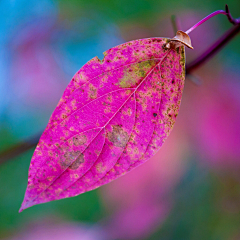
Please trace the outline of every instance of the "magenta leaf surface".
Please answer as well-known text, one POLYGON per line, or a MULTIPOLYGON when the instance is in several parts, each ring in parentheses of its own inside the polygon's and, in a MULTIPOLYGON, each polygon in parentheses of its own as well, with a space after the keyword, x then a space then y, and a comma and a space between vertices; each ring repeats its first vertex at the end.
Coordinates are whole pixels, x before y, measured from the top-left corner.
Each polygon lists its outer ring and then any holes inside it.
POLYGON ((121 176, 143 163, 156 153, 168 136, 175 122, 179 110, 185 77, 185 60, 184 45, 177 48, 166 48, 166 44, 171 40, 164 38, 150 38, 128 42, 110 49, 104 53, 105 57, 102 61, 95 57, 87 63, 76 73, 66 89, 58 105, 52 115, 47 126, 40 139, 30 163, 28 185, 20 211, 33 205, 64 198, 75 196, 87 191, 92 190, 121 176))

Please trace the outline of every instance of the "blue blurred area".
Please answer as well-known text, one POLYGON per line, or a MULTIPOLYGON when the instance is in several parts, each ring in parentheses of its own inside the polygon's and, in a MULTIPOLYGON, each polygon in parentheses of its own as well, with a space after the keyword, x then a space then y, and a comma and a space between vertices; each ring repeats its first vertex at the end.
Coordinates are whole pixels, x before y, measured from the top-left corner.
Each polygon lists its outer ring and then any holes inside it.
MULTIPOLYGON (((14 66, 13 62, 15 57, 18 53, 15 49, 24 41, 25 35, 30 34, 25 31, 26 26, 35 23, 35 29, 44 19, 49 18, 51 22, 56 21, 57 11, 56 5, 51 1, 0 1, 0 16, 1 20, 0 31, 1 63, 0 61, 1 75, 1 79, 0 112, 1 122, 8 124, 9 122, 11 130, 18 136, 25 136, 30 134, 34 131, 28 131, 24 123, 28 122, 31 123, 29 120, 32 116, 31 112, 23 105, 22 101, 24 93, 20 94, 22 89, 19 89, 19 97, 14 91, 14 80, 12 77, 12 73, 14 70, 14 66), (18 129, 22 129, 19 132, 18 129), (24 133, 26 130, 28 133, 24 133)), ((44 25, 39 29, 40 35, 43 30, 44 25)), ((23 85, 19 84, 20 88, 23 85)))
MULTIPOLYGON (((14 159, 0 165, 0 239, 113 239, 161 239, 168 240, 205 239, 234 240, 240 239, 240 120, 240 74, 239 66, 240 56, 239 35, 215 57, 192 74, 203 81, 203 85, 198 87, 191 83, 187 77, 181 108, 177 121, 169 138, 156 156, 145 164, 123 177, 97 190, 76 197, 35 206, 19 214, 18 210, 22 201, 27 182, 28 169, 33 149, 14 159)), ((129 0, 60 0, 56 1, 44 0, 1 0, 0 5, 0 150, 6 149, 19 141, 38 133, 44 129, 64 90, 74 74, 88 61, 95 56, 103 59, 103 51, 129 40, 159 36, 172 37, 173 32, 170 17, 173 13, 179 18, 183 31, 211 12, 224 7, 225 1, 210 0, 207 4, 203 2, 185 0, 181 1, 129 0)), ((187 50, 187 61, 194 59, 231 26, 225 16, 218 16, 196 29, 191 35, 194 51, 187 50)), ((240 16, 240 2, 230 0, 229 6, 233 16, 240 16)))
POLYGON ((1 103, 0 107, 1 121, 7 125, 17 138, 25 138, 40 131, 46 126, 49 116, 54 109, 64 90, 74 73, 89 60, 97 55, 101 58, 102 54, 105 50, 122 42, 118 30, 114 24, 104 24, 98 27, 95 26, 97 19, 79 18, 78 21, 70 22, 66 19, 59 19, 59 10, 56 2, 48 1, 11 1, 13 2, 5 1, 1 2, 2 13, 1 17, 1 45, 1 74, 1 103))

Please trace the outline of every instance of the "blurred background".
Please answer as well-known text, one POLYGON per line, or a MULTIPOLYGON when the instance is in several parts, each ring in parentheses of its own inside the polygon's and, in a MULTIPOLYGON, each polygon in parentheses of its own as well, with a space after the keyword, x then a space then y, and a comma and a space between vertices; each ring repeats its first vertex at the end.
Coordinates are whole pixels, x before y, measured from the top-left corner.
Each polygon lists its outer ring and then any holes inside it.
MULTIPOLYGON (((71 198, 35 206, 18 214, 27 184, 28 168, 34 148, 0 165, 0 239, 27 239, 44 240, 48 239, 115 240, 119 239, 180 240, 196 239, 217 240, 240 240, 240 234, 240 43, 239 33, 219 54, 192 73, 191 78, 199 78, 202 82, 201 86, 194 85, 187 76, 180 112, 173 131, 161 149, 151 160, 124 176, 96 190, 71 198)), ((74 74, 89 60, 95 56, 102 58, 104 51, 119 44, 135 39, 151 37, 173 37, 175 33, 171 21, 171 15, 177 16, 182 30, 186 30, 208 14, 228 4, 233 17, 240 17, 240 2, 236 0, 211 0, 207 1, 189 0, 52 0, 0 0, 0 152, 43 131, 64 90, 74 74)), ((186 50, 187 63, 191 62, 220 37, 231 25, 225 16, 219 15, 199 27, 190 34, 194 50, 186 50)))

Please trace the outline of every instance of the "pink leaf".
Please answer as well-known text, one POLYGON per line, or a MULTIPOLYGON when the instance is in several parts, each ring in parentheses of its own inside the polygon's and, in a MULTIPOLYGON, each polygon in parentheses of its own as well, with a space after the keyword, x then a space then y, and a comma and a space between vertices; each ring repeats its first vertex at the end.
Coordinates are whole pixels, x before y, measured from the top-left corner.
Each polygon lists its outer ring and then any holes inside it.
POLYGON ((28 185, 23 203, 20 211, 33 205, 68 197, 72 197, 96 188, 111 181, 133 169, 147 160, 156 153, 168 136, 175 122, 179 109, 184 84, 185 72, 185 64, 184 45, 177 48, 169 47, 170 39, 160 38, 150 38, 128 42, 110 49, 104 53, 105 57, 102 61, 95 57, 83 66, 75 75, 66 89, 47 126, 39 141, 30 164, 28 185))

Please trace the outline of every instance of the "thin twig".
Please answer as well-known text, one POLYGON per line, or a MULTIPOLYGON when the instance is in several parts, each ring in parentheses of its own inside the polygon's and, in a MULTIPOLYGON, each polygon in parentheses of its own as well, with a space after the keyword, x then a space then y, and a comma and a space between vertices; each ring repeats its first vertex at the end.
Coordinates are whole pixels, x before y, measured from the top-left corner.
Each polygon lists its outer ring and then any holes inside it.
POLYGON ((22 141, 1 152, 0 155, 0 164, 2 164, 7 161, 18 156, 23 153, 31 149, 36 146, 38 142, 41 135, 42 134, 38 134, 36 135, 31 137, 27 140, 26 141, 22 141))
POLYGON ((240 24, 238 25, 233 27, 229 30, 221 37, 200 56, 190 63, 186 65, 186 74, 188 74, 195 69, 199 67, 214 56, 217 52, 221 49, 232 39, 240 32, 240 24))

